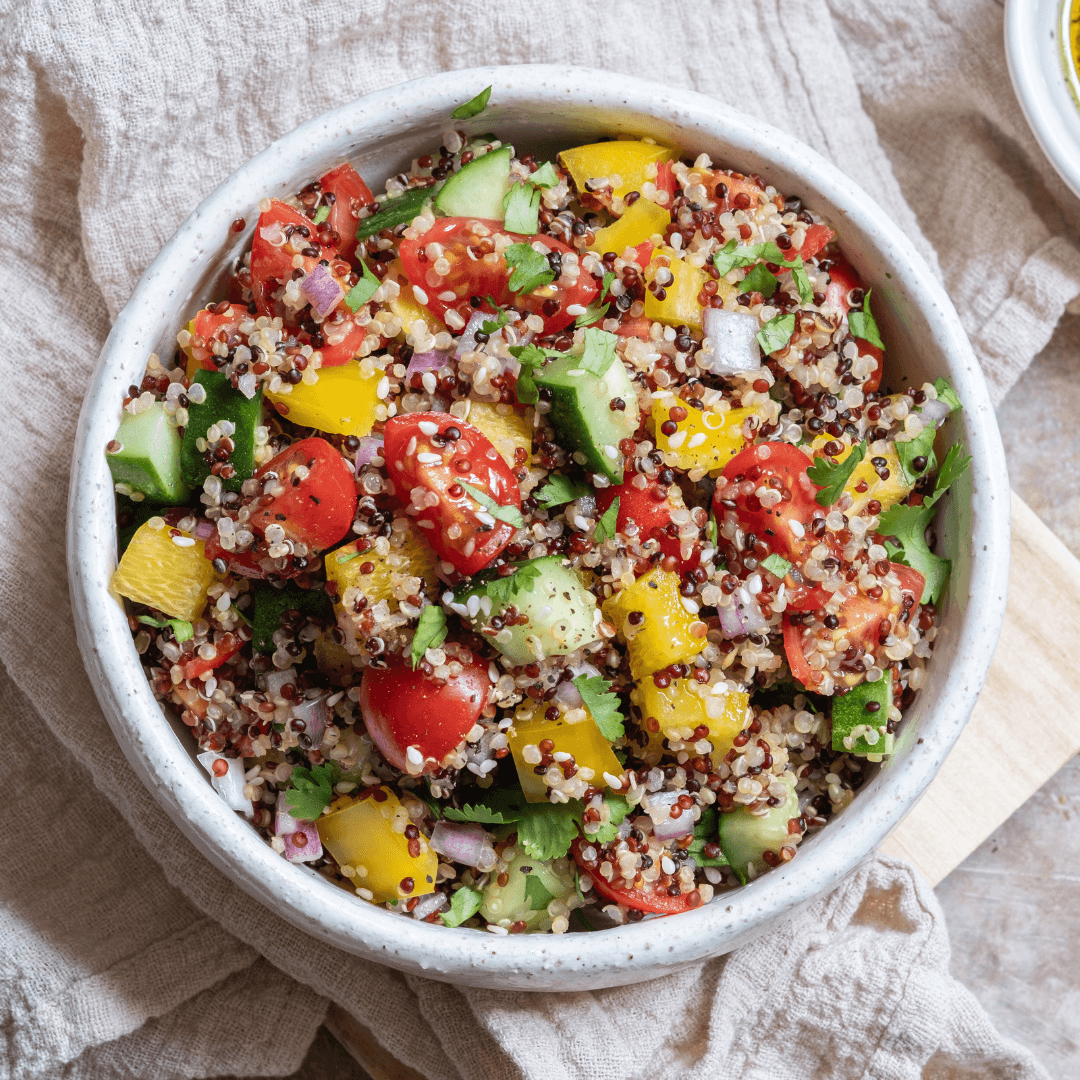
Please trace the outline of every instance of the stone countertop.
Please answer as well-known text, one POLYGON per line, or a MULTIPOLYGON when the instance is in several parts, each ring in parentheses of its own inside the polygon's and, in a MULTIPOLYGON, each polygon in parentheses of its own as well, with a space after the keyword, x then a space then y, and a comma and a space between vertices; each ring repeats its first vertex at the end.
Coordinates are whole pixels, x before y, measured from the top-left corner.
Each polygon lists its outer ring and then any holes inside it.
MULTIPOLYGON (((1078 756, 1063 768, 938 886, 937 895, 944 908, 952 941, 952 972, 975 994, 1001 1032, 1028 1047, 1052 1075, 1063 1080, 1080 1080, 1080 828, 1080 760, 1078 756)), ((1050 343, 1001 404, 998 413, 1012 487, 1076 556, 1080 557, 1080 317, 1066 315, 1050 343)))

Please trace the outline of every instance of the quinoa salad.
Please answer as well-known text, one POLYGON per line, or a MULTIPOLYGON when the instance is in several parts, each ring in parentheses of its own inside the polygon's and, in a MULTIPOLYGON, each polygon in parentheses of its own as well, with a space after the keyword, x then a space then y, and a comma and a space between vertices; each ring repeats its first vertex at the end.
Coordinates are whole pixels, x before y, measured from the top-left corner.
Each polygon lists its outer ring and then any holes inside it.
POLYGON ((150 355, 141 384, 130 386, 107 457, 117 492, 119 559, 113 582, 154 695, 187 726, 213 789, 278 852, 368 902, 425 923, 506 933, 591 930, 695 909, 796 857, 802 840, 845 809, 893 747, 929 664, 950 563, 932 552, 935 507, 970 461, 956 444, 942 454, 939 430, 962 405, 948 382, 882 386, 885 343, 874 317, 875 291, 843 256, 843 238, 795 193, 647 138, 610 138, 545 157, 479 132, 490 88, 455 111, 441 142, 375 194, 346 162, 283 199, 252 199, 252 242, 230 268, 227 285, 178 332, 174 356, 150 355))

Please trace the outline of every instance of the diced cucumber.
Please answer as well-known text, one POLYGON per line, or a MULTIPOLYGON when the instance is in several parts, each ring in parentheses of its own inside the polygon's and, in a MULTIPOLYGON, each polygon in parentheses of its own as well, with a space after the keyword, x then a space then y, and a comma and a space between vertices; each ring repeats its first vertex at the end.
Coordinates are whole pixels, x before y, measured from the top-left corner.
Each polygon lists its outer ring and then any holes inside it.
POLYGON ((575 891, 575 879, 570 865, 566 857, 546 862, 521 853, 506 867, 507 883, 501 887, 494 875, 484 891, 484 899, 480 913, 486 921, 508 927, 517 921, 525 922, 527 931, 549 930, 553 921, 546 909, 553 899, 567 899, 575 891))
POLYGON ((556 358, 533 377, 537 387, 550 389, 552 396, 549 418, 561 442, 585 457, 583 464, 587 471, 601 475, 617 485, 623 481, 624 457, 618 446, 621 440, 631 437, 637 429, 639 418, 636 393, 622 360, 616 355, 600 377, 582 367, 582 357, 567 355, 556 358), (624 408, 611 407, 616 398, 621 400, 624 408))
POLYGON ((232 478, 222 478, 222 485, 228 490, 239 491, 244 480, 250 477, 254 469, 255 430, 260 421, 262 404, 262 388, 250 400, 239 390, 233 388, 228 377, 224 373, 199 370, 193 381, 205 387, 206 397, 202 403, 192 402, 188 409, 189 417, 182 444, 180 460, 182 478, 192 486, 201 487, 211 468, 197 444, 198 440, 205 440, 209 429, 222 421, 232 422, 235 431, 229 436, 235 446, 227 460, 234 470, 232 478))
POLYGON ((763 816, 755 816, 743 807, 719 815, 719 838, 722 851, 741 881, 746 883, 748 867, 753 864, 758 875, 770 869, 761 856, 768 849, 778 854, 791 837, 788 828, 789 821, 799 816, 799 801, 795 790, 796 780, 793 773, 785 773, 782 779, 789 789, 788 798, 780 805, 772 808, 763 816))
POLYGON ((366 218, 360 220, 357 232, 357 240, 363 241, 387 228, 393 228, 399 225, 409 223, 421 213, 424 205, 433 195, 433 188, 412 188, 399 195, 385 201, 378 212, 366 218))
POLYGON ((514 575, 503 577, 496 572, 481 575, 456 590, 454 605, 463 605, 469 614, 465 616, 474 628, 515 665, 525 665, 551 655, 566 655, 597 639, 601 614, 595 599, 566 560, 559 556, 548 556, 518 564, 514 575), (510 607, 529 621, 516 625, 492 625, 492 619, 498 617, 503 624, 510 607))
POLYGON ((252 646, 256 652, 267 654, 274 652, 273 634, 280 628, 281 617, 286 611, 295 610, 305 615, 329 617, 331 608, 328 596, 322 589, 302 589, 294 582, 287 582, 280 588, 264 583, 256 584, 254 590, 254 604, 252 646))
POLYGON ((894 669, 889 668, 877 682, 863 681, 846 694, 832 697, 832 750, 864 756, 884 756, 893 752, 895 739, 893 733, 886 731, 888 707, 891 703, 894 669), (867 709, 872 704, 878 705, 877 709, 867 709))
POLYGON ((448 216, 479 218, 502 221, 504 217, 503 201, 508 191, 512 148, 504 146, 470 162, 449 178, 435 197, 435 207, 448 216))
POLYGON ((181 437, 176 427, 170 424, 163 403, 157 402, 137 414, 124 413, 114 438, 120 448, 107 454, 108 463, 114 480, 144 494, 147 500, 157 503, 184 504, 190 495, 190 489, 181 476, 181 437))

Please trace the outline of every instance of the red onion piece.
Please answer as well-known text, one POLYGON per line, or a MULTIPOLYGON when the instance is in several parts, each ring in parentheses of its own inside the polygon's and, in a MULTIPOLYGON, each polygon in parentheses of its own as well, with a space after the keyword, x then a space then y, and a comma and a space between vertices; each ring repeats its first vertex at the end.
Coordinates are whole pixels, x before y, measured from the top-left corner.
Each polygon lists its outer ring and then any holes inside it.
POLYGON ((721 376, 730 376, 756 370, 761 364, 760 349, 755 337, 760 328, 756 317, 744 312, 736 312, 713 308, 706 308, 703 318, 703 334, 710 339, 712 347, 707 353, 704 349, 697 354, 696 361, 699 366, 721 376))
POLYGON ((951 410, 949 406, 944 402, 939 400, 928 400, 920 407, 919 412, 922 419, 928 424, 936 424, 943 420, 950 414, 951 410))
POLYGON ((196 525, 193 534, 196 538, 205 540, 211 536, 214 530, 214 523, 206 520, 199 520, 196 525))
POLYGON ((477 346, 475 336, 485 321, 494 321, 494 317, 491 313, 475 312, 470 318, 459 340, 455 354, 455 358, 461 358, 465 353, 475 350, 477 346))
MULTIPOLYGON (((676 839, 693 832, 694 824, 692 812, 684 810, 677 818, 669 818, 659 823, 653 823, 653 834, 657 839, 666 840, 676 839)), ((669 809, 677 802, 680 793, 676 791, 655 793, 651 798, 650 806, 655 807, 660 804, 666 804, 669 809)))
POLYGON ((244 797, 243 792, 246 782, 242 758, 229 759, 211 750, 198 755, 197 759, 210 775, 212 787, 224 800, 231 809, 241 812, 249 819, 253 817, 252 802, 244 797), (217 761, 225 762, 228 768, 221 776, 217 775, 214 767, 217 761))
POLYGON ((344 292, 325 267, 319 264, 301 282, 300 291, 310 302, 312 307, 319 315, 324 317, 334 310, 344 296, 344 292))
POLYGON ((451 907, 445 893, 436 892, 420 897, 411 913, 415 919, 422 920, 432 913, 441 911, 451 907))
POLYGON ((490 836, 479 825, 439 820, 435 825, 428 845, 435 851, 458 863, 474 867, 483 867, 492 861, 486 853, 494 854, 490 836))
POLYGON ((741 588, 733 595, 733 603, 738 606, 740 620, 745 628, 744 632, 751 634, 768 634, 768 620, 762 612, 760 605, 755 596, 750 594, 745 588, 741 588))
POLYGON ((369 465, 375 457, 383 457, 384 437, 381 435, 369 435, 361 438, 359 447, 356 454, 356 463, 357 467, 369 465))
POLYGON ((723 636, 729 640, 746 633, 736 604, 733 600, 730 606, 717 608, 723 636))
POLYGON ((286 858, 291 862, 310 862, 322 857, 323 851, 322 845, 315 822, 299 821, 288 812, 286 795, 286 791, 279 791, 276 808, 274 832, 284 843, 286 858))
POLYGON ((304 700, 294 705, 292 710, 293 718, 303 720, 306 726, 302 734, 311 738, 310 747, 317 748, 321 743, 326 726, 331 722, 332 713, 326 702, 328 694, 312 700, 304 700))
POLYGON ((414 353, 408 364, 406 373, 407 377, 419 373, 430 371, 437 371, 447 363, 448 358, 447 354, 438 350, 431 350, 424 353, 414 353))

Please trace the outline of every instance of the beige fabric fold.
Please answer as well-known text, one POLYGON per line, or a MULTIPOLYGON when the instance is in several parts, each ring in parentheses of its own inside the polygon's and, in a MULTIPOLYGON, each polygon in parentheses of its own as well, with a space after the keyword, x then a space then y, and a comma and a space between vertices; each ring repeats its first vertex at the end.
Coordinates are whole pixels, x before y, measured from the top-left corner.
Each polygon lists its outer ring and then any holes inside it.
POLYGON ((1023 1050, 998 1038, 971 997, 948 976, 946 934, 933 895, 906 866, 873 861, 804 917, 777 928, 759 946, 655 983, 582 995, 508 995, 458 989, 363 964, 297 931, 243 894, 194 850, 135 778, 111 736, 78 660, 64 575, 64 519, 71 447, 80 401, 111 322, 149 260, 202 197, 270 140, 341 101, 431 71, 480 63, 559 62, 636 74, 701 91, 799 135, 860 182, 910 235, 953 295, 998 397, 1043 345, 1080 282, 1072 212, 1003 86, 999 8, 988 0, 959 0, 924 11, 914 0, 850 0, 832 10, 824 0, 628 2, 610 9, 567 3, 330 2, 155 4, 147 0, 58 0, 7 7, 0 28, 0 277, 4 285, 4 477, 0 498, 0 648, 5 822, 0 844, 0 1077, 178 1077, 286 1074, 296 1068, 332 997, 377 1032, 385 1047, 432 1078, 682 1075, 699 1063, 709 1075, 917 1077, 970 1067, 1019 1078, 1045 1075, 1023 1050))

